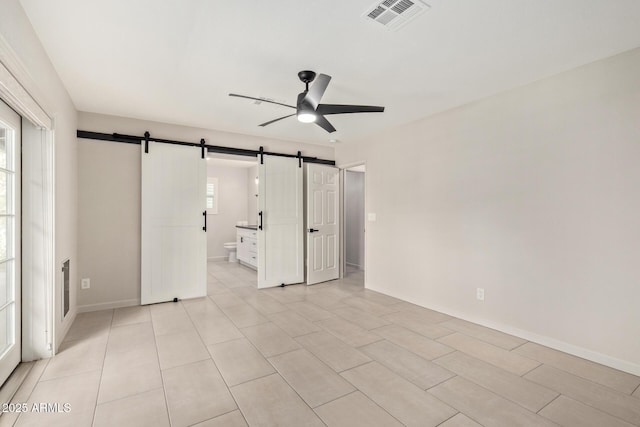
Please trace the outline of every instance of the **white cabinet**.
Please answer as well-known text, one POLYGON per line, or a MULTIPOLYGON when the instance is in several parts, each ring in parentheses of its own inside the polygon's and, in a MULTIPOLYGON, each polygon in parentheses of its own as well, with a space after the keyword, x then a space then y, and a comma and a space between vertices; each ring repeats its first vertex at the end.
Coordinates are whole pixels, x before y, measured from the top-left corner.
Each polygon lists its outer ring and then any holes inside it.
POLYGON ((252 268, 257 269, 258 260, 257 247, 257 230, 253 228, 249 228, 237 227, 237 259, 243 264, 252 268))

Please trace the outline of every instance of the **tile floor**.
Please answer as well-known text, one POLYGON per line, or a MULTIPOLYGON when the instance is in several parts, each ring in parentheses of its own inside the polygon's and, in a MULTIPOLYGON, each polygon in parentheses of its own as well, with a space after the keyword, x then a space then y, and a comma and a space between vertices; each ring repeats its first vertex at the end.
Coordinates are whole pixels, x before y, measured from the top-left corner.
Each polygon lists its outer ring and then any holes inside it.
POLYGON ((56 357, 36 363, 13 402, 70 403, 70 413, 11 413, 0 416, 0 426, 285 426, 544 426, 550 425, 610 427, 640 425, 640 377, 630 375, 511 336, 364 289, 361 272, 352 272, 343 280, 307 287, 303 285, 257 291, 254 272, 234 264, 209 263, 208 298, 142 307, 135 307, 79 314, 56 357))

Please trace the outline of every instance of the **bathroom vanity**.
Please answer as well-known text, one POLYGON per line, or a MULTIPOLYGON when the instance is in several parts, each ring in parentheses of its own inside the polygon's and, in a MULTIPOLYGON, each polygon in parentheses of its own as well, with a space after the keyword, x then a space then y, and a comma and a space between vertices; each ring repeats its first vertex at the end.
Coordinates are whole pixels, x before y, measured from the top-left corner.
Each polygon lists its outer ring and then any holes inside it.
POLYGON ((246 226, 236 226, 237 232, 237 259, 243 264, 251 268, 256 269, 258 264, 257 243, 257 225, 248 225, 246 226))

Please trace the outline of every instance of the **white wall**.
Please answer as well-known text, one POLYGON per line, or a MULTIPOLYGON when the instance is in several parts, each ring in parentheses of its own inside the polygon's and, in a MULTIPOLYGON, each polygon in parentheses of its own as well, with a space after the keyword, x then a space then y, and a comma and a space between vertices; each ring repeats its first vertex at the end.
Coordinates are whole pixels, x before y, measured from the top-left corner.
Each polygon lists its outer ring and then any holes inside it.
POLYGON ((347 264, 361 269, 365 269, 364 249, 365 251, 364 232, 365 227, 364 218, 364 207, 365 173, 347 170, 345 173, 345 181, 344 185, 345 197, 345 259, 347 264))
MULTIPOLYGON (((120 143, 79 139, 79 202, 78 215, 79 233, 78 244, 80 259, 78 269, 79 277, 91 278, 91 289, 78 291, 78 309, 83 311, 139 304, 140 294, 140 146, 120 143)), ((111 116, 80 112, 78 116, 78 129, 99 132, 141 135, 146 131, 159 138, 198 142, 203 137, 209 144, 257 150, 262 145, 266 151, 277 151, 295 154, 299 149, 305 155, 329 159, 334 159, 334 148, 274 140, 224 132, 111 116)), ((243 212, 248 208, 246 193, 249 184, 245 181, 245 185, 241 188, 243 212)), ((236 238, 221 238, 225 241, 232 241, 236 238)), ((218 207, 223 208, 223 200, 218 207)))
POLYGON ((208 164, 207 171, 208 177, 216 177, 218 181, 218 214, 208 214, 207 221, 207 258, 213 260, 221 260, 227 257, 227 251, 223 246, 225 242, 236 242, 236 222, 241 221, 247 221, 247 195, 248 189, 247 168, 221 166, 208 164))
POLYGON ((367 212, 377 213, 377 222, 367 222, 367 287, 425 306, 523 336, 640 375, 640 322, 638 274, 640 240, 640 48, 372 137, 357 144, 342 144, 337 150, 338 165, 366 161, 367 212), (477 287, 486 289, 486 300, 482 303, 475 298, 477 287))
POLYGON ((87 278, 91 279, 91 288, 86 290, 78 289, 78 304, 82 310, 110 308, 114 306, 135 305, 140 302, 141 174, 141 147, 137 145, 123 144, 89 140, 79 140, 79 223, 79 279, 87 278))
POLYGON ((71 282, 77 284, 77 140, 76 136, 77 112, 68 94, 36 35, 18 0, 2 0, 0 16, 0 44, 9 46, 21 64, 20 68, 11 70, 25 88, 54 121, 55 139, 54 145, 55 179, 55 267, 55 307, 54 326, 56 340, 55 347, 59 345, 75 317, 76 305, 76 288, 70 291, 70 315, 62 322, 62 281, 61 270, 62 260, 71 259, 71 282))

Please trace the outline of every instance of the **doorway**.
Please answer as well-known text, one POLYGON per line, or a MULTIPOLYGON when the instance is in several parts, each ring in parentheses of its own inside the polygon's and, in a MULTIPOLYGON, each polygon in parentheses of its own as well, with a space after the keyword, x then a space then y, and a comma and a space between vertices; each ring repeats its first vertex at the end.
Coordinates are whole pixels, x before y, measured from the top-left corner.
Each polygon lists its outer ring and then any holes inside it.
POLYGON ((363 164, 344 168, 343 182, 344 188, 343 210, 344 218, 344 247, 343 265, 344 277, 364 276, 365 267, 365 180, 366 166, 363 164))
POLYGON ((249 157, 228 155, 216 153, 208 153, 207 158, 207 262, 228 262, 235 263, 243 272, 241 277, 246 278, 251 277, 250 282, 254 287, 257 283, 257 241, 255 236, 258 222, 258 160, 249 157))
POLYGON ((0 100, 0 384, 3 384, 21 360, 21 263, 20 259, 21 251, 21 219, 20 210, 21 204, 20 191, 21 175, 20 171, 21 161, 21 117, 0 100))
POLYGON ((222 154, 208 153, 208 191, 207 195, 208 215, 208 261, 235 261, 239 266, 257 270, 257 288, 303 283, 311 284, 337 279, 339 275, 339 213, 338 168, 310 163, 303 166, 300 158, 265 154, 260 162, 222 154), (307 224, 307 232, 303 231, 304 220, 307 224), (308 243, 304 251, 304 237, 308 243), (303 204, 308 216, 303 215, 303 204), (235 234, 235 246, 231 232, 235 234))

